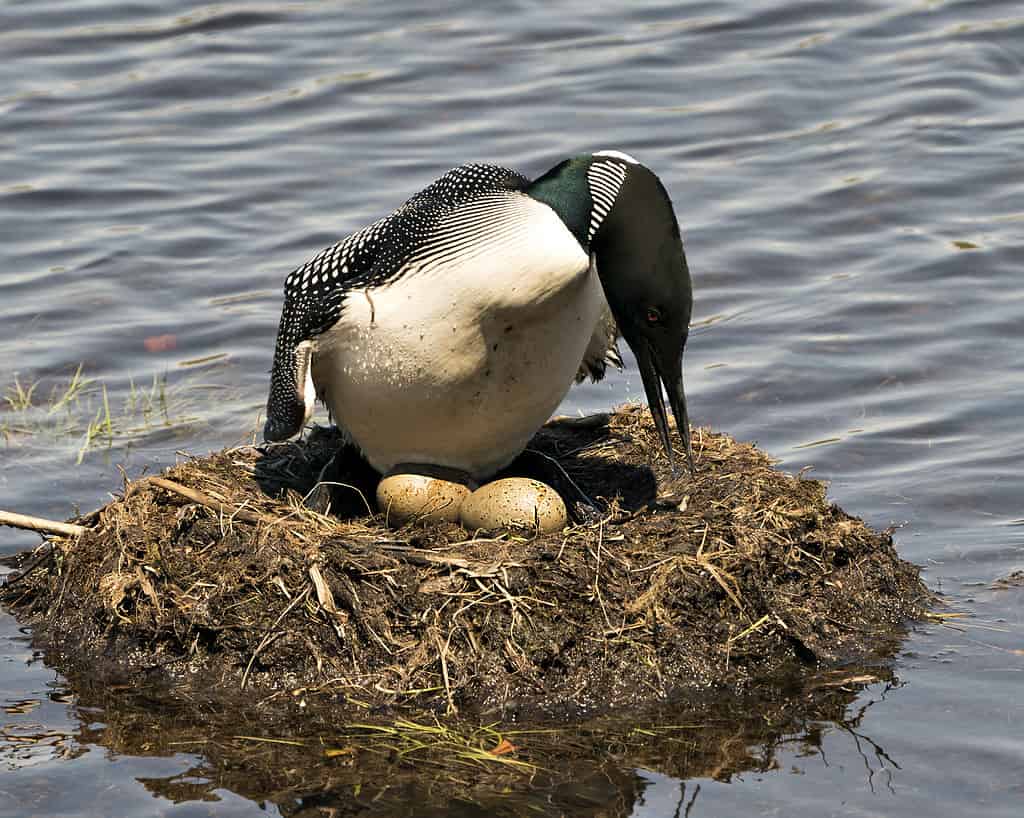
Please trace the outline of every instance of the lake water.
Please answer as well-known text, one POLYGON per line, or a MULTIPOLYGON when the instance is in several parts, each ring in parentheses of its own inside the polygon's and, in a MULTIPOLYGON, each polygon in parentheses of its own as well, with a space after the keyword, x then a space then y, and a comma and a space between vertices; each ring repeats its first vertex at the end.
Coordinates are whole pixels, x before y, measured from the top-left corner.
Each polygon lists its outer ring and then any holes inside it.
MULTIPOLYGON (((870 685, 848 705, 858 729, 814 717, 787 736, 766 768, 684 780, 665 769, 614 763, 617 784, 568 811, 572 814, 686 815, 1018 816, 1024 799, 1024 586, 998 581, 1024 568, 1024 172, 1024 8, 1013 2, 654 2, 454 3, 441 13, 413 3, 315 2, 120 2, 37 0, 0 3, 0 387, 11 400, 0 409, 0 507, 58 519, 103 503, 123 478, 172 463, 180 450, 200 453, 250 438, 260 426, 283 277, 315 251, 385 213, 451 166, 470 160, 495 162, 535 176, 568 155, 606 148, 626 149, 658 172, 674 198, 696 287, 695 324, 685 363, 692 421, 757 441, 792 471, 811 466, 841 505, 879 528, 895 524, 898 547, 963 619, 913 628, 894 663, 899 686, 870 685), (79 366, 91 383, 52 412, 79 366)), ((0 614, 0 815, 306 815, 374 813, 341 792, 323 806, 217 780, 201 750, 147 755, 144 741, 126 753, 112 735, 116 712, 89 705, 35 655, 12 619, 0 614)), ((604 409, 642 392, 632 361, 622 375, 572 390, 563 411, 604 409)), ((0 555, 35 545, 38 537, 0 528, 0 555)), ((543 793, 532 793, 534 809, 551 809, 543 793)))

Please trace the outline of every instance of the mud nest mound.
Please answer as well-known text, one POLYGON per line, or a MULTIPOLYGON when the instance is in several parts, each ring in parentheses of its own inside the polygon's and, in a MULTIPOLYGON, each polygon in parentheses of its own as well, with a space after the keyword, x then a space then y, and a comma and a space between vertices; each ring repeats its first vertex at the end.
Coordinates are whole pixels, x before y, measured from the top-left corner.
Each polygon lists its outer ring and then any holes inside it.
POLYGON ((557 487, 571 509, 572 523, 558 534, 467 532, 456 525, 416 524, 392 531, 373 507, 374 474, 331 430, 319 429, 299 443, 229 449, 126 484, 122 496, 76 521, 87 530, 49 543, 21 559, 20 570, 0 591, 0 600, 26 625, 57 667, 127 678, 142 676, 206 692, 252 690, 261 697, 318 694, 359 706, 407 706, 485 711, 529 708, 588 710, 666 699, 695 687, 751 683, 792 665, 835 667, 869 653, 924 611, 929 599, 915 567, 898 558, 888 533, 875 532, 828 501, 823 483, 781 473, 757 447, 703 429, 692 432, 697 474, 672 474, 646 410, 628 406, 613 414, 549 422, 508 472, 543 479, 557 487))

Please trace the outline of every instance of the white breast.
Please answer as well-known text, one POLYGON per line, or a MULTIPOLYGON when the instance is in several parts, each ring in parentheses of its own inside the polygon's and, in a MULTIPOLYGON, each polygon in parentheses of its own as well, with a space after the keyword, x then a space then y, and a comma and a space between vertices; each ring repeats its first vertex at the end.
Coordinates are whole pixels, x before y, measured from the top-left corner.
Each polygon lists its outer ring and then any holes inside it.
POLYGON ((360 447, 373 467, 384 472, 400 463, 440 465, 465 471, 482 480, 512 461, 559 404, 569 389, 605 303, 599 280, 581 247, 550 207, 524 196, 507 197, 513 210, 491 226, 478 226, 477 234, 455 254, 424 260, 390 285, 348 295, 339 322, 317 340, 312 376, 334 419, 360 447))

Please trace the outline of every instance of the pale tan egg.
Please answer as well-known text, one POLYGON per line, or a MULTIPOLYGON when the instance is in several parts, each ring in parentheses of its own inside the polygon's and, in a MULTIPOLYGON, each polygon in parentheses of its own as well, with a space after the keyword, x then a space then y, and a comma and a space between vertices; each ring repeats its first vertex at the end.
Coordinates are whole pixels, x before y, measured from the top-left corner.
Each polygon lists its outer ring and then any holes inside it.
POLYGON ((563 500, 553 488, 539 481, 526 478, 505 478, 483 485, 463 501, 461 508, 461 524, 469 530, 493 530, 510 527, 530 529, 545 533, 561 530, 567 523, 567 511, 563 500))
POLYGON ((400 474, 385 476, 378 485, 376 495, 379 510, 384 513, 389 526, 400 526, 412 520, 458 522, 461 504, 469 494, 469 489, 464 485, 439 478, 416 474, 400 474))

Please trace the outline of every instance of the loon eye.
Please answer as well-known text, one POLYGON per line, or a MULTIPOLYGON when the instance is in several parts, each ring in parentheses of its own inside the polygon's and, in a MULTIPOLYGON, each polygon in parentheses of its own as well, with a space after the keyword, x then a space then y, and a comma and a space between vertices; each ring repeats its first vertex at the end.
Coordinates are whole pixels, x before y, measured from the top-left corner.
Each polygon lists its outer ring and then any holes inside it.
POLYGON ((646 311, 646 320, 649 326, 659 325, 662 319, 661 311, 655 307, 648 307, 646 311))

